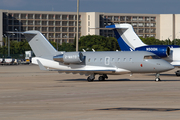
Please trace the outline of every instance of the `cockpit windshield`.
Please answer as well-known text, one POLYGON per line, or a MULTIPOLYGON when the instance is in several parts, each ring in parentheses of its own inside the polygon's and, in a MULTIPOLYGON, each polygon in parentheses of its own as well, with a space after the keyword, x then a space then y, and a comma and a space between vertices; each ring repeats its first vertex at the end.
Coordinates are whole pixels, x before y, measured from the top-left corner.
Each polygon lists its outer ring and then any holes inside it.
POLYGON ((145 58, 143 59, 159 59, 161 58, 156 55, 148 55, 143 57, 145 58))

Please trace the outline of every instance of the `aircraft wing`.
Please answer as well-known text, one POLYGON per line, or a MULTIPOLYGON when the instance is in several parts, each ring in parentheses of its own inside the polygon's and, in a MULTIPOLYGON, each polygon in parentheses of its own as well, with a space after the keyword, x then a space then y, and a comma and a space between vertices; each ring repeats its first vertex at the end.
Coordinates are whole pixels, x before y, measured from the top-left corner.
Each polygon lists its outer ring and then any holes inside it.
POLYGON ((100 73, 105 74, 112 74, 118 72, 125 73, 129 73, 130 71, 123 69, 117 69, 119 68, 113 69, 104 69, 106 70, 102 69, 90 70, 76 70, 78 69, 72 70, 74 69, 69 70, 55 69, 53 69, 45 68, 39 60, 37 60, 39 67, 41 70, 50 71, 58 71, 60 74, 61 72, 64 73, 62 72, 69 73, 95 73, 102 74, 100 73))

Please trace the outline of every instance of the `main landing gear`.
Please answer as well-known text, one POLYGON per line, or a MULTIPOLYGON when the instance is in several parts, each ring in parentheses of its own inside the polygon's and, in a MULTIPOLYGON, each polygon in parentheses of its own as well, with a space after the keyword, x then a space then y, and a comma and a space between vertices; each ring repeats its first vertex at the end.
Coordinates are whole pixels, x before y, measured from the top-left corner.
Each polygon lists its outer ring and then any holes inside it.
POLYGON ((93 82, 95 78, 95 74, 91 74, 87 79, 88 82, 93 82))
POLYGON ((156 82, 161 81, 159 77, 161 75, 158 73, 156 73, 156 77, 155 80, 156 82))
MULTIPOLYGON (((93 82, 95 78, 95 74, 91 74, 87 79, 88 82, 93 82)), ((103 76, 99 76, 98 80, 101 81, 103 81, 109 77, 105 74, 101 75, 103 76)))
POLYGON ((103 80, 108 79, 108 76, 105 74, 101 75, 103 76, 99 76, 98 80, 101 81, 105 81, 103 80))

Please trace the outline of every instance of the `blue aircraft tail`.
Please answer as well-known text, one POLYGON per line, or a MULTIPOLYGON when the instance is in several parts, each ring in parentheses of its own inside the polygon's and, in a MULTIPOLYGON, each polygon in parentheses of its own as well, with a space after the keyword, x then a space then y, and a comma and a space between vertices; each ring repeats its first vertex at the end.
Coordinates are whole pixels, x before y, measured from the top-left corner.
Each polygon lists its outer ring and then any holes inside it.
POLYGON ((106 25, 106 29, 113 30, 115 34, 119 45, 122 51, 133 51, 138 47, 145 46, 147 45, 143 43, 134 31, 131 25, 130 24, 126 24, 127 23, 123 24, 118 24, 107 26, 106 25))
POLYGON ((117 29, 113 29, 114 32, 116 36, 116 38, 118 42, 119 46, 121 49, 121 51, 134 51, 131 47, 127 45, 118 32, 117 29))
POLYGON ((127 45, 125 41, 123 40, 115 26, 116 25, 109 25, 111 26, 106 26, 106 28, 112 28, 112 29, 114 32, 116 36, 116 38, 118 42, 119 46, 122 52, 123 51, 134 51, 131 47, 127 45))

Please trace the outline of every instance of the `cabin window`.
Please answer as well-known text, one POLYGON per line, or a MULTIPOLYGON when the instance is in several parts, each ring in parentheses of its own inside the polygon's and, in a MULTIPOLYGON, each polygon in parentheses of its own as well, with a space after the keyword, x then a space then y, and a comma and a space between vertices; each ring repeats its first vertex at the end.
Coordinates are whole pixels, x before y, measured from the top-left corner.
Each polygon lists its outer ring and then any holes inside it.
POLYGON ((132 62, 132 58, 130 58, 129 61, 132 62))
POLYGON ((126 62, 126 58, 124 58, 123 61, 126 62))
POLYGON ((159 59, 161 58, 156 55, 148 55, 143 57, 145 58, 143 59, 159 59))
POLYGON ((100 58, 101 63, 102 62, 102 58, 100 58))
POLYGON ((112 61, 114 61, 114 58, 112 58, 112 61))
POLYGON ((119 57, 117 61, 120 62, 120 58, 119 57))
POLYGON ((90 58, 89 57, 88 62, 90 62, 90 58))
POLYGON ((94 58, 94 61, 96 61, 96 58, 94 58))

